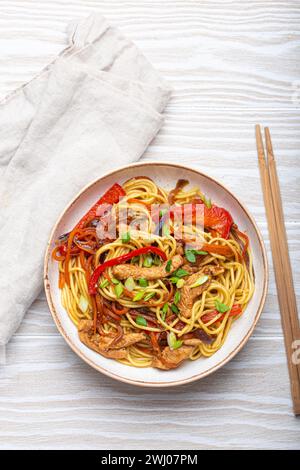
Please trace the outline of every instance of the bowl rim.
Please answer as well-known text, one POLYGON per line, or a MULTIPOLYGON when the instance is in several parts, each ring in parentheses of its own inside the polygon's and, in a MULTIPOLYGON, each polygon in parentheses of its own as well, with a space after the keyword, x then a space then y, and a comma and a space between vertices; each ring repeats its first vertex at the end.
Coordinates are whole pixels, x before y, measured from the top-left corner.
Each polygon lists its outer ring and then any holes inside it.
POLYGON ((265 245, 262 236, 255 220, 244 205, 223 183, 203 172, 185 165, 163 161, 161 162, 148 161, 144 162, 136 162, 128 165, 124 165, 106 173, 84 186, 67 205, 60 214, 51 231, 47 245, 44 260, 44 271, 43 278, 47 302, 53 319, 59 332, 73 351, 85 362, 93 368, 109 377, 124 383, 141 387, 162 388, 173 387, 190 383, 196 381, 209 375, 218 370, 232 359, 243 347, 249 339, 260 318, 266 299, 269 281, 269 269, 265 245), (97 364, 75 345, 63 327, 57 314, 51 294, 51 289, 48 272, 51 255, 50 249, 52 240, 57 227, 67 212, 87 190, 91 188, 102 180, 108 177, 130 168, 139 168, 145 166, 156 166, 173 167, 184 170, 187 170, 210 180, 219 186, 232 197, 244 212, 249 219, 255 230, 259 243, 262 254, 263 262, 263 289, 258 308, 251 326, 236 347, 223 359, 220 362, 203 372, 198 373, 184 379, 180 379, 169 382, 151 382, 123 377, 97 364))

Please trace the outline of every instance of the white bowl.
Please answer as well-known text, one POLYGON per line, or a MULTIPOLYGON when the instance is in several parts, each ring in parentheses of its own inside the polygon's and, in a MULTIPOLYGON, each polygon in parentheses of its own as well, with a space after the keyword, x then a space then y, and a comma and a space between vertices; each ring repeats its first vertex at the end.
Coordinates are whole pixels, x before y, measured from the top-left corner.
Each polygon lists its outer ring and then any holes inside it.
POLYGON ((268 280, 268 267, 264 244, 256 224, 246 209, 234 195, 220 183, 211 177, 200 172, 180 165, 165 163, 139 163, 118 169, 109 173, 93 182, 82 190, 66 208, 55 225, 52 231, 45 256, 44 281, 47 299, 51 313, 59 331, 76 354, 93 367, 104 374, 121 381, 135 385, 155 387, 168 387, 187 383, 200 379, 215 371, 226 363, 238 353, 249 338, 261 314, 266 297, 268 280), (224 345, 215 354, 208 358, 201 358, 195 361, 186 361, 176 369, 165 371, 153 368, 134 368, 104 357, 87 347, 79 340, 76 328, 61 304, 58 286, 58 269, 57 262, 53 261, 50 255, 58 236, 70 230, 104 192, 115 182, 121 184, 133 176, 148 176, 163 188, 172 189, 179 178, 189 179, 191 186, 197 186, 217 204, 226 208, 231 214, 241 230, 246 231, 250 239, 255 275, 255 293, 241 318, 234 322, 224 345))

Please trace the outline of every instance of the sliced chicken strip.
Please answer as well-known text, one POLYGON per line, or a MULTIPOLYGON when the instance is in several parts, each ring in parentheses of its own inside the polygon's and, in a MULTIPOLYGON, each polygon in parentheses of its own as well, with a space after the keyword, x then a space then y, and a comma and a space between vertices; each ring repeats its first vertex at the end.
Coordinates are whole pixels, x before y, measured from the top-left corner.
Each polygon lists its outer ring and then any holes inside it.
POLYGON ((145 339, 145 335, 142 333, 134 333, 124 334, 120 340, 113 344, 115 337, 105 336, 93 332, 93 322, 90 320, 81 320, 78 326, 78 331, 80 340, 87 346, 92 349, 104 356, 109 358, 118 359, 127 358, 127 352, 125 348, 145 339))
POLYGON ((154 357, 152 362, 152 366, 157 368, 167 370, 175 368, 179 366, 182 362, 190 357, 193 351, 194 347, 186 346, 184 345, 179 348, 175 350, 170 349, 167 345, 162 352, 158 357, 154 357))
POLYGON ((180 313, 186 318, 191 318, 192 309, 195 299, 201 295, 209 286, 213 277, 218 275, 224 272, 224 269, 222 267, 213 265, 207 265, 197 272, 189 276, 181 290, 181 297, 178 306, 180 313), (208 280, 205 283, 198 287, 191 287, 200 277, 206 275, 208 276, 208 280))
POLYGON ((143 278, 150 280, 154 280, 163 278, 168 276, 178 269, 183 263, 183 257, 180 255, 175 255, 171 260, 170 270, 166 271, 168 261, 164 262, 161 266, 154 266, 149 268, 136 266, 129 264, 121 264, 113 267, 113 275, 118 279, 126 279, 129 277, 133 277, 134 279, 143 278))

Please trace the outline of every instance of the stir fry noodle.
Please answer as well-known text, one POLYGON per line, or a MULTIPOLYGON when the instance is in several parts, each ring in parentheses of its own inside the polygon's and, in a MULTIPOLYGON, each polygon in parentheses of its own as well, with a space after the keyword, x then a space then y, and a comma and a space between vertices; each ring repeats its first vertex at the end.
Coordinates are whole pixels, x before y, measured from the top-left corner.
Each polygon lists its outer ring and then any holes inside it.
POLYGON ((215 204, 196 187, 190 189, 188 180, 179 180, 171 191, 161 188, 147 177, 140 176, 129 180, 120 185, 116 183, 104 194, 70 232, 60 236, 51 255, 58 263, 62 305, 77 328, 80 340, 88 347, 104 356, 134 367, 154 367, 164 370, 175 368, 187 360, 209 357, 222 347, 233 323, 243 314, 254 292, 254 274, 248 236, 240 230, 227 210, 215 204))

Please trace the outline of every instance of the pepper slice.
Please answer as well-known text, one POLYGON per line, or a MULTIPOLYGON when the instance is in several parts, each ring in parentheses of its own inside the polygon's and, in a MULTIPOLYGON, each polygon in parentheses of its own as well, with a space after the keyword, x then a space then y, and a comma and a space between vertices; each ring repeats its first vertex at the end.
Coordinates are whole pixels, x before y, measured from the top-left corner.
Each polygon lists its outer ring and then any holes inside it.
POLYGON ((221 207, 214 205, 208 208, 203 203, 203 201, 199 201, 195 199, 191 204, 185 204, 175 207, 171 208, 170 215, 172 219, 176 214, 184 218, 186 222, 191 222, 194 224, 203 220, 204 227, 215 231, 223 238, 228 239, 231 227, 233 223, 233 219, 229 212, 225 209, 221 207))
POLYGON ((120 198, 125 196, 126 194, 123 188, 117 183, 115 183, 89 210, 81 219, 77 224, 75 228, 82 228, 88 220, 90 220, 96 217, 97 210, 100 206, 104 204, 111 205, 119 202, 120 198))
POLYGON ((94 271, 91 277, 89 283, 89 287, 88 285, 90 295, 95 295, 97 292, 97 283, 100 276, 105 269, 125 262, 136 256, 140 256, 140 255, 149 253, 153 253, 161 257, 165 261, 167 260, 167 256, 163 251, 156 247, 151 246, 147 246, 132 251, 124 255, 122 255, 116 258, 111 259, 98 266, 94 271))

